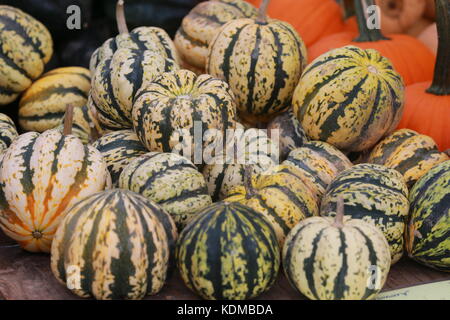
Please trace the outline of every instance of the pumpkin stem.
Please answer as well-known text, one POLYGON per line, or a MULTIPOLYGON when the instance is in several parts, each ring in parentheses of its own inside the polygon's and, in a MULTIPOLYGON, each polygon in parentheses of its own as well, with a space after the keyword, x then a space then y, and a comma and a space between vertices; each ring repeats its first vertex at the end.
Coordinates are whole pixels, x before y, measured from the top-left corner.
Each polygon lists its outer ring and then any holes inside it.
POLYGON ((128 34, 129 32, 126 22, 125 14, 124 9, 124 0, 118 0, 116 6, 116 20, 118 28, 119 33, 122 34, 128 34))
POLYGON ((373 42, 383 40, 389 40, 389 38, 385 37, 382 33, 380 29, 374 28, 368 26, 369 18, 367 8, 376 4, 374 0, 354 0, 354 7, 356 15, 358 28, 359 32, 359 36, 352 41, 357 42, 373 42))
POLYGON ((245 166, 244 179, 244 185, 246 192, 246 198, 247 200, 255 196, 256 193, 254 188, 252 184, 252 169, 251 165, 247 165, 245 166))
POLYGON ((267 23, 267 10, 270 0, 262 0, 259 10, 258 16, 256 20, 259 23, 263 24, 267 23))
POLYGON ((438 48, 433 81, 431 86, 426 92, 436 95, 450 95, 450 18, 450 1, 446 0, 436 0, 436 22, 438 34, 438 48))
POLYGON ((64 122, 63 135, 68 135, 72 134, 73 113, 73 110, 74 108, 72 104, 67 105, 67 106, 64 118, 64 122))
POLYGON ((336 207, 336 213, 335 220, 333 226, 339 228, 343 228, 344 226, 344 201, 342 197, 341 197, 337 200, 336 207))
POLYGON ((343 20, 347 19, 355 15, 355 12, 353 4, 353 0, 337 0, 342 10, 343 14, 343 20))

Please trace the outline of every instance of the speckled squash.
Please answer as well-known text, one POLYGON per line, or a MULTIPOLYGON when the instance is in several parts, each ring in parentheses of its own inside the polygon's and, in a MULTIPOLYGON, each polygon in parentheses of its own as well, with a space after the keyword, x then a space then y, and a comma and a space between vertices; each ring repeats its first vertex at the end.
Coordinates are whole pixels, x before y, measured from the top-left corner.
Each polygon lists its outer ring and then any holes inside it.
POLYGON ((323 194, 328 186, 339 173, 353 166, 349 159, 340 151, 331 145, 320 141, 310 141, 304 143, 302 147, 293 150, 282 164, 293 166, 300 170, 298 171, 306 181, 310 181, 311 187, 320 198, 323 194))
POLYGON ((176 256, 178 268, 185 285, 204 299, 227 300, 238 300, 254 298, 270 288, 277 278, 280 262, 280 253, 276 238, 270 224, 262 215, 250 208, 238 203, 219 202, 199 212, 197 216, 181 233, 177 244, 176 256))
POLYGON ((239 19, 231 21, 225 25, 212 41, 209 50, 206 69, 208 73, 229 83, 236 96, 238 109, 241 117, 252 123, 270 121, 274 115, 287 109, 290 104, 295 88, 306 65, 306 48, 300 37, 292 26, 285 22, 267 18, 265 12, 268 0, 264 0, 258 17, 253 19, 239 19))
POLYGON ((6 115, 2 113, 0 113, 0 155, 4 153, 6 150, 11 144, 14 139, 18 137, 18 133, 15 125, 11 118, 10 118, 6 115))
POLYGON ((91 145, 101 152, 107 164, 112 180, 112 185, 117 185, 119 177, 123 170, 131 161, 148 152, 148 150, 144 147, 135 133, 131 130, 120 130, 105 134, 91 145))
POLYGON ((376 50, 370 49, 364 50, 354 46, 348 46, 332 50, 320 56, 311 63, 305 70, 294 94, 293 103, 294 112, 308 136, 312 139, 328 142, 341 150, 350 151, 360 151, 370 149, 383 137, 393 132, 398 124, 402 115, 404 103, 404 85, 401 76, 394 70, 390 61, 380 55, 376 50))
POLYGON ((336 214, 336 204, 339 198, 344 198, 345 214, 349 217, 355 219, 360 219, 373 224, 379 228, 384 234, 389 244, 391 253, 392 263, 396 263, 401 257, 403 253, 403 246, 404 242, 403 238, 408 215, 409 206, 408 197, 408 189, 402 175, 397 171, 380 165, 372 164, 358 164, 338 175, 334 181, 328 187, 326 193, 322 199, 320 213, 324 216, 332 216, 336 214))
POLYGON ((24 12, 16 8, 10 6, 0 5, 0 105, 5 105, 15 100, 19 94, 28 88, 32 83, 36 79, 43 73, 45 64, 50 60, 53 53, 53 44, 51 36, 49 32, 43 24, 24 12))
POLYGON ((257 9, 244 0, 211 0, 202 2, 195 6, 183 20, 182 23, 175 36, 174 43, 183 60, 188 64, 204 71, 208 52, 208 48, 213 38, 219 31, 222 26, 228 22, 235 19, 257 17, 257 9))
POLYGON ((314 191, 310 188, 309 183, 304 181, 302 176, 295 167, 287 165, 281 165, 272 168, 260 174, 254 176, 242 186, 238 186, 230 191, 229 196, 224 200, 230 202, 239 202, 252 208, 256 211, 264 215, 272 225, 277 237, 280 246, 282 249, 286 237, 290 230, 303 219, 310 217, 319 215, 318 199, 314 191))
POLYGON ((80 67, 63 67, 48 72, 36 81, 25 91, 20 100, 19 105, 19 124, 23 130, 40 132, 57 127, 64 116, 67 106, 70 104, 75 107, 80 107, 86 104, 91 85, 90 70, 80 67))
POLYGON ((409 225, 406 236, 406 249, 410 257, 423 264, 442 271, 450 272, 450 161, 446 161, 435 166, 423 176, 419 179, 412 189, 409 197, 410 203, 410 218, 409 225))
POLYGON ((59 282, 72 287, 71 291, 81 297, 94 297, 98 299, 141 299, 145 296, 158 293, 163 286, 166 278, 171 252, 174 248, 174 243, 177 235, 175 226, 169 215, 158 206, 138 194, 124 190, 111 190, 97 193, 79 202, 69 209, 55 236, 51 252, 51 270, 59 282), (81 279, 77 288, 72 281, 71 276, 73 272, 77 272, 81 279))
POLYGON ((33 252, 49 252, 52 240, 66 208, 94 193, 110 187, 110 178, 106 164, 100 152, 93 147, 84 145, 79 139, 72 135, 63 135, 56 128, 40 134, 35 132, 26 133, 16 138, 6 152, 0 168, 0 226, 6 235, 17 241, 25 250, 33 252))
POLYGON ((134 129, 143 144, 151 151, 166 152, 176 152, 181 153, 192 160, 197 164, 201 164, 201 159, 195 162, 194 156, 198 150, 202 151, 217 140, 217 134, 220 133, 222 137, 226 137, 226 130, 235 127, 235 107, 234 96, 227 83, 208 75, 197 76, 193 72, 186 70, 181 70, 177 72, 165 73, 158 77, 154 81, 138 94, 134 103, 132 112, 134 129), (202 146, 195 142, 201 139, 194 138, 195 125, 202 125, 199 133, 203 139, 202 146), (207 129, 211 129, 211 136, 206 135, 207 129), (190 154, 183 154, 186 149, 190 154))
POLYGON ((192 162, 185 158, 173 153, 166 153, 150 152, 139 157, 131 161, 127 167, 121 173, 118 184, 119 188, 126 189, 137 192, 156 203, 160 204, 173 218, 179 229, 183 228, 189 219, 196 215, 198 211, 210 205, 212 201, 207 189, 205 179, 192 162))
POLYGON ((391 263, 391 258, 388 244, 382 232, 374 226, 359 219, 349 219, 345 222, 323 217, 313 217, 304 220, 295 226, 287 237, 283 251, 283 265, 285 273, 291 284, 304 295, 310 299, 317 300, 363 300, 374 299, 383 286, 387 278, 391 263), (373 287, 367 285, 374 275, 373 287))
POLYGON ((444 152, 440 152, 437 145, 431 137, 421 134, 409 129, 400 129, 380 142, 372 151, 367 162, 384 165, 384 166, 395 169, 403 175, 409 188, 413 187, 414 183, 434 166, 440 163, 450 159, 444 152))

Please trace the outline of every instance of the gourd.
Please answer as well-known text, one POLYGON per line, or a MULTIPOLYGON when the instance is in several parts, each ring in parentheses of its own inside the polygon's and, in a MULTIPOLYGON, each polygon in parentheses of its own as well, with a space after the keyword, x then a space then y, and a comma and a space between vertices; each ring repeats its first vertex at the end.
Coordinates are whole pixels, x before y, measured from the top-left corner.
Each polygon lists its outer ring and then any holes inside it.
POLYGON ((276 279, 278 273, 280 261, 280 253, 275 235, 269 223, 262 215, 250 208, 238 203, 219 202, 202 210, 181 233, 177 243, 176 258, 179 271, 182 278, 187 287, 205 299, 227 300, 253 299, 270 288, 276 279))
MULTIPOLYGON (((433 64, 435 60, 435 55, 422 43, 417 39, 409 35, 396 33, 395 34, 383 33, 381 29, 369 28, 367 24, 367 12, 365 11, 368 6, 374 5, 375 0, 354 0, 357 20, 357 24, 359 31, 355 34, 353 31, 334 34, 323 38, 309 48, 308 55, 310 63, 321 55, 333 49, 349 45, 353 45, 363 49, 375 49, 384 57, 390 60, 394 68, 402 77, 406 85, 431 80, 433 75, 433 64)), ((381 24, 383 27, 383 18, 387 16, 382 14, 381 24)))
POLYGON ((9 118, 6 114, 0 113, 0 157, 2 157, 4 153, 14 140, 14 139, 18 137, 18 133, 15 125, 11 118, 9 118))
POLYGON ((401 257, 403 253, 403 237, 408 215, 409 204, 408 199, 408 190, 403 177, 398 171, 380 165, 372 164, 359 164, 339 174, 333 182, 328 187, 326 193, 322 198, 320 212, 322 216, 333 216, 336 212, 336 203, 339 198, 344 199, 345 211, 346 215, 353 219, 361 219, 378 227, 384 234, 389 244, 392 261, 394 265, 401 257))
POLYGON ((450 63, 450 2, 443 0, 437 0, 436 5, 438 36, 439 40, 438 49, 433 81, 418 83, 408 86, 405 93, 406 99, 405 109, 398 128, 408 128, 429 136, 437 143, 440 150, 443 151, 450 148, 450 136, 448 133, 448 120, 450 116, 450 75, 448 71, 450 63))
POLYGON ((377 143, 380 139, 394 131, 400 120, 402 114, 404 102, 404 85, 401 77, 393 68, 392 64, 377 51, 373 49, 364 50, 354 46, 347 46, 332 50, 322 55, 312 62, 305 70, 294 94, 293 101, 294 112, 310 139, 324 141, 333 145, 341 150, 350 151, 361 151, 369 149, 377 143))
POLYGON ((391 258, 388 244, 382 232, 374 226, 359 219, 344 219, 343 205, 341 201, 335 219, 327 217, 314 217, 303 220, 292 229, 287 238, 283 250, 283 264, 285 273, 290 282, 297 290, 310 299, 317 300, 363 300, 374 299, 383 286, 387 278, 391 263, 391 258), (368 281, 371 270, 375 271, 375 282, 373 286, 368 286, 368 281))
POLYGON ((212 0, 202 2, 195 6, 184 18, 175 36, 174 42, 183 60, 189 65, 204 71, 208 52, 208 48, 212 40, 223 25, 232 20, 242 18, 251 18, 257 16, 257 10, 251 5, 243 0, 212 0))
POLYGON ((133 191, 141 194, 150 200, 158 204, 171 215, 180 230, 184 227, 190 218, 196 215, 198 211, 210 205, 212 201, 207 189, 205 179, 192 162, 185 158, 173 153, 166 153, 150 152, 134 159, 125 167, 120 175, 118 183, 119 188, 133 191))
POLYGON ((406 235, 406 249, 410 257, 423 264, 442 271, 450 272, 450 223, 449 219, 450 215, 450 161, 446 161, 435 166, 417 181, 410 193, 410 220, 406 235))
POLYGON ((250 168, 248 168, 248 175, 244 185, 236 187, 230 191, 228 197, 223 201, 230 202, 239 202, 252 208, 264 216, 271 224, 276 234, 281 249, 286 236, 293 227, 305 218, 319 215, 318 200, 317 196, 295 167, 287 165, 279 165, 268 170, 260 174, 253 176, 250 173, 250 168))
POLYGON ((234 96, 228 84, 209 75, 196 76, 193 72, 186 70, 180 70, 176 72, 163 73, 138 94, 133 104, 132 117, 134 130, 141 141, 150 151, 165 152, 176 152, 189 158, 197 164, 202 164, 202 159, 194 159, 195 154, 203 151, 208 147, 217 143, 217 138, 225 135, 227 129, 233 129, 235 125, 235 107, 234 96))
POLYGON ((110 172, 113 186, 117 185, 120 175, 124 169, 131 161, 148 152, 148 151, 141 143, 134 131, 127 129, 125 130, 120 130, 104 134, 104 135, 91 144, 91 145, 101 152, 107 164, 109 172, 110 172))
POLYGON ((304 180, 309 182, 310 187, 313 189, 315 194, 320 198, 324 194, 326 189, 339 173, 352 167, 353 165, 347 157, 340 151, 331 145, 320 141, 310 141, 303 144, 303 146, 290 152, 287 158, 282 164, 296 167, 299 171, 298 172, 304 180))
POLYGON ((36 81, 25 91, 20 100, 19 105, 19 123, 22 129, 26 131, 31 131, 42 132, 56 127, 60 124, 66 109, 69 104, 77 108, 86 104, 91 84, 91 80, 89 70, 81 67, 65 67, 58 68, 46 73, 36 81))
POLYGON ((439 152, 436 144, 431 137, 426 136, 409 129, 400 129, 377 144, 370 154, 367 162, 384 165, 384 166, 395 169, 403 175, 409 189, 416 183, 416 181, 429 171, 433 166, 450 159, 444 152, 439 152))
POLYGON ((292 26, 285 22, 267 18, 266 13, 267 6, 270 0, 264 0, 260 8, 258 17, 253 19, 239 19, 228 22, 214 38, 209 48, 206 71, 213 76, 224 80, 229 83, 236 97, 238 110, 241 118, 248 122, 255 124, 259 122, 267 123, 276 115, 284 111, 290 106, 293 93, 295 88, 306 65, 306 48, 303 42, 292 26))
POLYGON ((50 34, 43 24, 24 12, 14 7, 2 5, 0 5, 0 75, 0 105, 4 105, 14 101, 20 93, 27 89, 32 83, 36 79, 41 75, 44 70, 44 66, 50 59, 53 53, 53 42, 50 34))
POLYGON ((163 286, 166 278, 170 257, 177 235, 175 226, 169 215, 157 205, 137 194, 126 190, 110 190, 96 193, 77 203, 69 209, 57 230, 51 250, 51 268, 54 275, 60 283, 66 285, 76 294, 81 297, 94 297, 98 299, 141 299, 145 296, 158 293, 163 286), (76 270, 81 279, 78 283, 79 287, 74 286, 72 272, 76 270))
MULTIPOLYGON (((56 129, 48 130, 41 134, 34 132, 25 133, 16 138, 5 153, 0 169, 0 226, 5 234, 18 242, 21 247, 28 251, 35 252, 49 252, 53 237, 66 209, 92 194, 110 187, 110 177, 104 160, 100 152, 93 147, 84 145, 79 139, 70 134, 72 117, 68 115, 63 135, 56 129)), ((71 115, 73 108, 69 107, 67 112, 71 115)))

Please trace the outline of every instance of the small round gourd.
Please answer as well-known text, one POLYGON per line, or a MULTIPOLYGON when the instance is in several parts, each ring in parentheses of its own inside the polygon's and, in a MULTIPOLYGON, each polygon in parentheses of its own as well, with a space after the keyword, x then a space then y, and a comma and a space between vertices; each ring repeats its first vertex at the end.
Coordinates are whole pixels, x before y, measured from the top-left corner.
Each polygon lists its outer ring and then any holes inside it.
POLYGON ((182 278, 187 287, 205 299, 224 300, 234 300, 251 299, 256 297, 270 288, 276 279, 280 263, 280 253, 275 235, 269 223, 262 215, 250 208, 238 203, 219 202, 201 211, 181 233, 177 245, 176 256, 178 268, 182 278))
POLYGON ((98 299, 141 299, 145 296, 158 293, 163 286, 166 279, 170 256, 173 249, 177 235, 175 226, 169 215, 157 205, 138 194, 125 190, 111 190, 94 194, 71 207, 62 221, 55 236, 51 252, 51 268, 54 275, 60 283, 69 286, 74 293, 81 297, 94 297, 98 299), (74 272, 82 279, 77 283, 72 283, 74 272))
POLYGON ((0 113, 0 154, 3 154, 6 149, 10 146, 14 139, 18 137, 18 133, 15 125, 11 118, 6 115, 7 114, 0 113))

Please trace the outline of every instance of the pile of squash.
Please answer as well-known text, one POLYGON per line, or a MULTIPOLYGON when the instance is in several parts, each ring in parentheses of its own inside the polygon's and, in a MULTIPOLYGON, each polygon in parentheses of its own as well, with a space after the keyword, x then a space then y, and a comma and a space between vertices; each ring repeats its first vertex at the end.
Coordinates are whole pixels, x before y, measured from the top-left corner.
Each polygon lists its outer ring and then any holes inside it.
POLYGON ((391 266, 404 256, 435 269, 450 272, 450 157, 443 151, 450 148, 449 112, 450 108, 450 1, 435 0, 435 15, 439 42, 436 54, 410 35, 398 34, 410 28, 405 18, 394 19, 385 0, 342 1, 280 0, 211 0, 199 3, 184 18, 173 39, 162 27, 138 26, 130 31, 124 9, 129 4, 119 0, 114 8, 119 34, 107 40, 91 54, 89 68, 72 66, 43 72, 53 53, 52 34, 34 17, 15 7, 0 5, 0 105, 7 105, 16 99, 19 130, 7 114, 0 114, 0 230, 27 251, 50 253, 52 274, 78 296, 100 299, 140 299, 159 292, 175 267, 188 288, 205 299, 252 299, 270 289, 282 269, 294 288, 310 299, 374 299, 383 287, 391 266), (382 30, 368 28, 366 8, 377 3, 381 8, 382 30), (373 287, 367 284, 374 271, 377 278, 373 287), (347 15, 357 15, 345 20, 341 5, 347 15))

